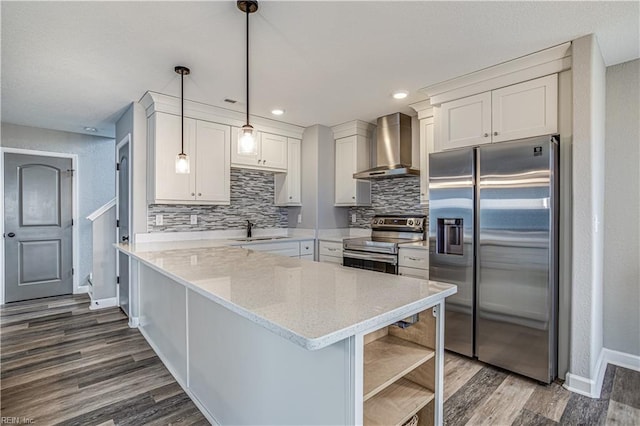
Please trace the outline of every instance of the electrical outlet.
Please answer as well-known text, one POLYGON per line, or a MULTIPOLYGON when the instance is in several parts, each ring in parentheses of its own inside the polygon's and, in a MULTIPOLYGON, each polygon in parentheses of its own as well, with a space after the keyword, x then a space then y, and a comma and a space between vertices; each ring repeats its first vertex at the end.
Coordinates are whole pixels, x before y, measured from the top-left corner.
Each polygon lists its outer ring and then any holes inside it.
POLYGON ((190 215, 190 224, 194 225, 197 224, 197 215, 190 215))
POLYGON ((353 213, 351 216, 351 221, 352 223, 356 223, 357 219, 357 217, 356 213, 353 213))
POLYGON ((155 222, 156 226, 163 225, 163 215, 161 214, 159 214, 155 216, 155 222))
POLYGON ((298 214, 297 223, 300 223, 298 224, 302 223, 302 215, 300 214, 298 214))
POLYGON ((196 255, 191 255, 190 258, 190 265, 194 266, 198 264, 198 256, 196 255))

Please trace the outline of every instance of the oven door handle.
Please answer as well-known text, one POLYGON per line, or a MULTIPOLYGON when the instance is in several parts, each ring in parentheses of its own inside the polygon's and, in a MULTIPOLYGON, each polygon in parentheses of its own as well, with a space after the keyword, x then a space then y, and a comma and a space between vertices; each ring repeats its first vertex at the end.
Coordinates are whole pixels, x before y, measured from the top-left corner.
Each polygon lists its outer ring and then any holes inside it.
POLYGON ((366 254, 349 251, 343 251, 343 258, 351 258, 363 260, 375 261, 379 261, 392 264, 393 265, 397 264, 397 256, 378 254, 374 254, 368 253, 366 254))

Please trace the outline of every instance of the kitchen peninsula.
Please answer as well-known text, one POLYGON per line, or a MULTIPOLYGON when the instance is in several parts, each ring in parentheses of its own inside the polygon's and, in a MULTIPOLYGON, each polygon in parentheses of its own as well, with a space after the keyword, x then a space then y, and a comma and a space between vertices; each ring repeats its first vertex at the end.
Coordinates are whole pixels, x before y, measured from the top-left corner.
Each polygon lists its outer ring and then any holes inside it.
POLYGON ((337 265, 296 259, 243 248, 229 247, 222 241, 202 241, 181 245, 175 243, 119 245, 118 249, 131 257, 133 273, 138 284, 133 302, 138 304, 139 329, 177 380, 211 422, 223 424, 403 424, 418 413, 420 425, 442 424, 443 356, 443 300, 456 292, 456 287, 449 284, 341 267, 337 265))

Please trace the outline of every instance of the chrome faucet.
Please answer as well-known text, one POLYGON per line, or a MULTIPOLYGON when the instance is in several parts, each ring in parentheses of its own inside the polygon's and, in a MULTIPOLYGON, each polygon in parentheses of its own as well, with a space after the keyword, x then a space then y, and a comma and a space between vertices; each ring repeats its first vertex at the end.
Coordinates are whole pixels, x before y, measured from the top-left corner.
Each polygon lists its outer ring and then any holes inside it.
POLYGON ((248 220, 247 221, 247 238, 251 238, 252 236, 252 227, 255 225, 248 220))

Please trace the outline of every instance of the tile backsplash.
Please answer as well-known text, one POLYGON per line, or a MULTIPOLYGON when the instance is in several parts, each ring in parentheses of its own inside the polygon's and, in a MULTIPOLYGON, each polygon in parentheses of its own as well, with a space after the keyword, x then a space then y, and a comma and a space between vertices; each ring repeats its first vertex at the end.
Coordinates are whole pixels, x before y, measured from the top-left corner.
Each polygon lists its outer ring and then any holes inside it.
POLYGON ((288 209, 284 207, 278 207, 274 205, 274 182, 273 173, 247 169, 231 168, 230 181, 231 185, 230 194, 230 205, 207 206, 203 205, 148 205, 148 232, 171 232, 202 231, 232 229, 242 229, 246 227, 246 221, 250 220, 258 228, 288 228, 288 209), (155 219, 158 214, 163 214, 163 225, 155 225, 155 219), (190 224, 190 215, 198 215, 198 223, 194 225, 190 224))
POLYGON ((395 213, 428 214, 428 208, 420 205, 420 181, 418 176, 410 177, 374 180, 371 183, 371 206, 363 207, 349 207, 349 226, 353 228, 370 228, 370 222, 375 214, 395 213), (356 213, 356 222, 352 224, 351 219, 353 213, 356 213))

